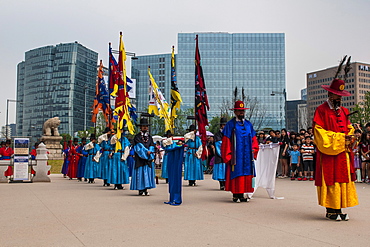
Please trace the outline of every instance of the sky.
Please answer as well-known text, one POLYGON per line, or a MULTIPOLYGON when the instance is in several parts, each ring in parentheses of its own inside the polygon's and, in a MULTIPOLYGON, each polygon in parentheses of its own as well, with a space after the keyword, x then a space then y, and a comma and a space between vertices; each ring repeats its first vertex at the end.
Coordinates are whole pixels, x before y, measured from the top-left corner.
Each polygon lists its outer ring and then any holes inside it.
MULTIPOLYGON (((86 47, 99 53, 99 57, 107 66, 108 50, 108 43, 112 41, 112 47, 118 50, 119 32, 122 31, 126 50, 141 55, 170 53, 172 45, 177 45, 177 33, 216 32, 243 33, 285 33, 287 100, 300 99, 300 90, 306 87, 306 73, 338 65, 340 59, 347 54, 352 56, 352 61, 370 63, 370 44, 369 19, 370 1, 366 0, 304 0, 253 0, 231 0, 227 1, 215 0, 106 0, 102 1, 90 0, 39 0, 35 1, 25 0, 0 0, 1 13, 0 18, 0 70, 2 79, 0 81, 0 126, 6 125, 6 99, 16 99, 16 82, 17 64, 23 60, 26 51, 45 46, 77 41, 86 47)), ((15 123, 15 103, 9 103, 9 123, 15 123)))

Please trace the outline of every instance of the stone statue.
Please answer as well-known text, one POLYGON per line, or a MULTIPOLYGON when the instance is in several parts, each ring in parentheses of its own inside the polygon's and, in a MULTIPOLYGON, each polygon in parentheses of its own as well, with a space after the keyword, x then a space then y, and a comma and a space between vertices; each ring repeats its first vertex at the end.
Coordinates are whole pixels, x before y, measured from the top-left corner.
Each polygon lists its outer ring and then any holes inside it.
POLYGON ((43 126, 43 135, 46 136, 59 136, 58 127, 59 126, 61 121, 60 122, 59 117, 54 117, 45 121, 45 122, 43 126))

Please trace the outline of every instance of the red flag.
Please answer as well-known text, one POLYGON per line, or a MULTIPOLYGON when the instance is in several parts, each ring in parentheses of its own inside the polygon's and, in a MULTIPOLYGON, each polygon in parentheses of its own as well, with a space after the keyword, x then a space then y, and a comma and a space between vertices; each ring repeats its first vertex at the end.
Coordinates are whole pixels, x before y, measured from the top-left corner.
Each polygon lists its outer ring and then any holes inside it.
POLYGON ((199 51, 198 42, 198 35, 196 35, 196 40, 195 63, 195 118, 198 123, 198 130, 201 138, 203 149, 202 156, 202 160, 205 160, 207 155, 206 146, 207 141, 206 130, 205 126, 208 126, 207 111, 208 109, 209 111, 208 97, 207 97, 205 84, 203 74, 200 60, 201 60, 199 51))

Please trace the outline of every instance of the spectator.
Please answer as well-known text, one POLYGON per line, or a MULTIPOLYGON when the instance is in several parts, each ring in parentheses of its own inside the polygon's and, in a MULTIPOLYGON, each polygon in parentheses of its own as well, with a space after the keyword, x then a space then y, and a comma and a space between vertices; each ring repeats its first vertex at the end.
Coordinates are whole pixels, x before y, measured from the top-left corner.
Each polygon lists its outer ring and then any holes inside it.
POLYGON ((281 163, 282 171, 281 179, 282 178, 287 178, 289 173, 288 161, 289 157, 288 148, 289 144, 289 140, 286 129, 282 129, 281 131, 281 135, 279 141, 281 145, 280 146, 279 159, 281 163))
POLYGON ((312 140, 310 136, 307 136, 304 140, 305 140, 305 142, 301 147, 302 158, 303 162, 304 174, 303 181, 309 180, 312 181, 314 180, 313 176, 314 166, 314 161, 313 163, 314 158, 315 148, 313 144, 312 145, 312 140), (308 176, 308 169, 310 172, 310 176, 308 176))
POLYGON ((360 151, 362 163, 362 182, 364 182, 368 183, 369 181, 369 175, 370 173, 368 168, 368 164, 370 161, 370 132, 366 132, 362 134, 360 145, 360 151))
POLYGON ((291 176, 291 180, 295 180, 296 171, 298 171, 298 176, 299 176, 298 180, 302 180, 301 166, 300 163, 300 153, 298 149, 299 148, 297 144, 295 144, 293 145, 293 149, 290 153, 290 164, 291 176))

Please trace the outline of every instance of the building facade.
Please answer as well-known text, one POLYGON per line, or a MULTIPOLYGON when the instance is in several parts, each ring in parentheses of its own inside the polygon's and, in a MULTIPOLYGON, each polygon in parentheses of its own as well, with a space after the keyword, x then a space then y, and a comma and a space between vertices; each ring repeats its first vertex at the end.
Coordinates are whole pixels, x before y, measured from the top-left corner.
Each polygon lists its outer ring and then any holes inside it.
POLYGON ((92 126, 91 120, 91 108, 95 93, 95 86, 97 75, 97 69, 98 53, 91 50, 76 42, 72 43, 60 44, 54 46, 47 46, 34 49, 25 53, 25 60, 18 64, 17 71, 17 115, 16 119, 17 127, 17 136, 26 136, 37 138, 41 136, 43 124, 47 119, 58 116, 61 121, 59 128, 59 133, 64 133, 72 135, 77 131, 86 129, 92 126))
MULTIPOLYGON (((359 62, 352 62, 351 65, 352 69, 349 73, 345 87, 345 89, 351 93, 351 96, 345 97, 342 98, 342 105, 347 108, 351 112, 353 108, 357 104, 364 99, 365 95, 370 89, 370 64, 363 63, 359 62)), ((308 116, 308 121, 312 121, 314 113, 316 108, 320 105, 326 100, 328 96, 328 92, 321 87, 321 85, 330 85, 334 77, 337 70, 337 66, 325 69, 307 73, 306 77, 307 83, 307 94, 308 116)))
POLYGON ((142 112, 147 111, 148 107, 149 97, 149 85, 148 66, 150 66, 151 73, 162 93, 166 99, 169 104, 170 102, 171 76, 171 53, 167 54, 148 55, 140 56, 136 56, 137 59, 131 60, 131 77, 136 80, 136 99, 132 102, 135 102, 138 112, 142 112))
POLYGON ((300 114, 298 113, 302 113, 302 106, 306 104, 306 101, 302 100, 291 100, 286 102, 286 116, 287 114, 286 128, 288 131, 292 131, 297 132, 302 128, 302 124, 306 118, 300 114), (304 117, 304 119, 301 118, 304 117))
MULTIPOLYGON (((199 33, 199 46, 203 71, 210 107, 208 114, 209 121, 216 116, 221 116, 221 109, 230 109, 233 105, 233 93, 236 86, 241 93, 243 87, 246 97, 246 104, 250 107, 254 107, 253 112, 259 112, 252 116, 251 120, 256 129, 270 128, 279 129, 286 126, 285 103, 286 99, 285 78, 285 35, 281 33, 199 33)), ((132 60, 131 76, 137 80, 137 107, 140 112, 148 107, 148 91, 149 81, 147 71, 149 65, 154 78, 168 102, 170 101, 171 75, 171 53, 158 55, 138 56, 138 60, 132 60)), ((194 108, 195 78, 195 40, 196 33, 179 33, 177 49, 176 62, 177 83, 183 100, 182 109, 194 108)))

